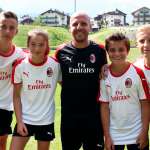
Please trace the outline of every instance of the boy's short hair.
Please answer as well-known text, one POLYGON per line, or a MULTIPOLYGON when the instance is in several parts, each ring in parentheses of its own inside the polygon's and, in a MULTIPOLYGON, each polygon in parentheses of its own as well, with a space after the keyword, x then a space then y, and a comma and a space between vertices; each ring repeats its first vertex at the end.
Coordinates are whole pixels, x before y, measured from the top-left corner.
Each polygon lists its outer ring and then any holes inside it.
POLYGON ((114 33, 106 38, 105 41, 105 48, 108 52, 109 48, 109 46, 111 41, 124 41, 126 47, 128 52, 129 52, 130 48, 130 42, 129 38, 124 35, 123 33, 117 32, 118 33, 114 33))
POLYGON ((9 11, 2 11, 0 14, 0 19, 2 17, 7 18, 11 18, 16 20, 18 24, 18 19, 17 15, 13 12, 9 11))

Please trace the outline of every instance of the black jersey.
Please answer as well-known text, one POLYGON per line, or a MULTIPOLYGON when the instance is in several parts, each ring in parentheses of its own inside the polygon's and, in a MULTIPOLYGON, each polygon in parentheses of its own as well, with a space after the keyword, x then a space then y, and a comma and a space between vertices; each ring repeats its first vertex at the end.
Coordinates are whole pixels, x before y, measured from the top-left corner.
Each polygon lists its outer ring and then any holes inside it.
POLYGON ((62 81, 61 102, 61 107, 62 123, 66 123, 70 126, 71 125, 76 126, 79 122, 80 126, 81 124, 85 125, 94 125, 99 115, 99 103, 97 99, 98 98, 99 88, 99 74, 102 66, 107 63, 106 54, 105 50, 99 45, 91 41, 88 47, 84 48, 77 48, 73 47, 71 43, 59 47, 56 53, 56 58, 59 62, 61 66, 62 74, 62 81))

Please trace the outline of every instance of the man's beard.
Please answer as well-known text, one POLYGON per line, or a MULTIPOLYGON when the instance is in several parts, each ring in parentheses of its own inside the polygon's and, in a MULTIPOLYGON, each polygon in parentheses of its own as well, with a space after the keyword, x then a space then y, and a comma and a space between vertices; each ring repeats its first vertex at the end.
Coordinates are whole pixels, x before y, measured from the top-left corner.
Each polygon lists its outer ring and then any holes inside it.
POLYGON ((86 35, 84 33, 80 32, 76 34, 75 37, 74 37, 77 42, 81 43, 85 41, 86 41, 86 35))

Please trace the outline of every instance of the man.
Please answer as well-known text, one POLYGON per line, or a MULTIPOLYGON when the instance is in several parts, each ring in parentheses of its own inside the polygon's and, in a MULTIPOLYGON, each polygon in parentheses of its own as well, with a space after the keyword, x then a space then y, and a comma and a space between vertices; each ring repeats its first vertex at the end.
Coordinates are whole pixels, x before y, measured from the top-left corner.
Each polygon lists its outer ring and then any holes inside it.
POLYGON ((0 125, 0 150, 5 150, 6 148, 6 143, 8 135, 9 134, 11 133, 11 127, 10 127, 12 119, 12 114, 13 106, 12 108, 13 98, 13 91, 11 82, 11 78, 12 66, 14 62, 17 58, 21 56, 22 52, 22 50, 18 48, 16 48, 12 42, 13 39, 16 34, 17 34, 18 30, 18 20, 17 15, 12 12, 8 11, 6 12, 1 12, 0 15, 0 120, 1 118, 0 125))
POLYGON ((99 102, 97 101, 99 88, 99 74, 102 66, 107 63, 106 55, 105 51, 102 47, 97 44, 93 42, 88 40, 88 35, 91 30, 90 19, 86 13, 82 12, 77 12, 71 16, 70 23, 70 31, 72 35, 72 41, 59 47, 55 55, 56 59, 60 62, 62 73, 62 80, 61 103, 61 132, 62 150, 78 150, 82 145, 84 150, 99 150, 103 149, 103 135, 100 120, 99 102))

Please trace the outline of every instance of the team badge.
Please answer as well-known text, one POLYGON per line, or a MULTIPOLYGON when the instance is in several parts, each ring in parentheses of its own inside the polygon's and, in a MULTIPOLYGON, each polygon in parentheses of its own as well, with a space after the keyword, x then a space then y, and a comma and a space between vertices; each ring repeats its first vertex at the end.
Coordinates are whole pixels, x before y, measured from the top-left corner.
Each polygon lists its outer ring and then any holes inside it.
POLYGON ((51 67, 48 67, 47 70, 47 76, 50 77, 53 75, 53 71, 51 67))
POLYGON ((132 86, 132 82, 131 78, 127 78, 125 82, 125 84, 126 88, 130 88, 132 86))
POLYGON ((95 63, 96 59, 95 54, 91 54, 90 57, 90 61, 91 63, 95 63))

